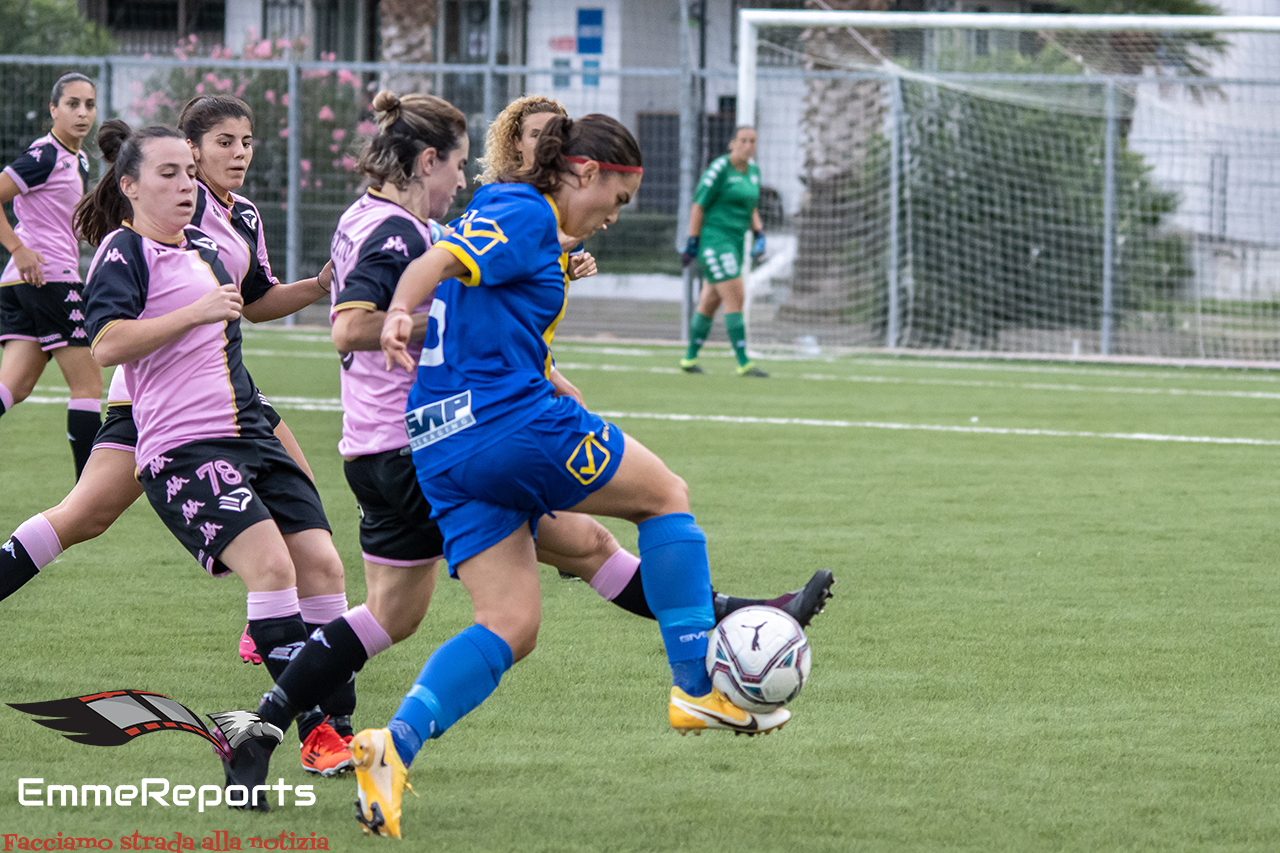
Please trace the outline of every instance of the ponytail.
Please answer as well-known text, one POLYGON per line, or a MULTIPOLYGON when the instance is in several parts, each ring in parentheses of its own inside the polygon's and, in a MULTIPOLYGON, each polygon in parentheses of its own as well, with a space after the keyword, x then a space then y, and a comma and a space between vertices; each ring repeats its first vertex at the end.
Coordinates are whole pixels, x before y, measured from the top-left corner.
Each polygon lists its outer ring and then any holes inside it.
POLYGON ((530 168, 514 173, 508 180, 530 184, 544 194, 560 187, 564 174, 573 174, 572 163, 595 159, 607 171, 639 173, 643 164, 639 147, 630 131, 616 119, 602 114, 591 114, 576 120, 561 116, 551 118, 541 132, 530 168))

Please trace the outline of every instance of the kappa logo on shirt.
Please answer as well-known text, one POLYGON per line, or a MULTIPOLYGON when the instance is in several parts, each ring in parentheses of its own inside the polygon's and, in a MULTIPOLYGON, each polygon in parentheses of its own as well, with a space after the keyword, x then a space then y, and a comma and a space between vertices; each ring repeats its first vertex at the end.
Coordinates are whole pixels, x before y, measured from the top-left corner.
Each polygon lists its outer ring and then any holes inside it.
POLYGON ((128 262, 118 248, 112 247, 108 251, 103 257, 102 264, 117 262, 128 266, 128 262))
POLYGON ((41 161, 42 152, 41 148, 37 147, 37 148, 30 149, 29 153, 30 153, 33 159, 37 162, 41 161))
POLYGON ((407 257, 409 256, 409 250, 402 236, 396 235, 387 239, 382 246, 380 251, 395 251, 400 253, 407 257))
POLYGON ((74 290, 69 290, 67 295, 64 300, 64 302, 71 302, 73 303, 82 301, 80 294, 74 290))

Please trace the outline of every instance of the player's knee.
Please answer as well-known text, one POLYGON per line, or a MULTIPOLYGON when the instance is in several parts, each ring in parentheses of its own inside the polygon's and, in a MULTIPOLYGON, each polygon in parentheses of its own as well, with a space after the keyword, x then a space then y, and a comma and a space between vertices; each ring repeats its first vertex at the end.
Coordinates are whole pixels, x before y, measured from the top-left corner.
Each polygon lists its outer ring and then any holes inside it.
POLYGON ((326 531, 315 531, 309 540, 296 540, 291 543, 290 554, 297 571, 300 593, 304 588, 307 595, 316 595, 340 593, 345 591, 345 576, 343 564, 326 531))
POLYGON ((656 484, 655 505, 653 509, 653 515, 660 515, 664 514, 689 511, 689 491, 687 482, 681 477, 675 474, 668 469, 664 478, 656 484))
POLYGON ((286 553, 261 555, 255 559, 245 559, 237 554, 229 561, 225 552, 221 558, 235 573, 245 579, 250 585, 250 589, 269 590, 285 590, 297 585, 296 573, 292 562, 286 553))
POLYGON ((32 378, 29 382, 26 377, 21 377, 10 382, 8 380, 5 384, 12 396, 15 405, 27 399, 33 391, 36 383, 36 379, 32 378))
POLYGON ((484 613, 477 612, 477 622, 497 634, 510 646, 514 660, 518 661, 530 654, 536 646, 538 632, 540 625, 540 607, 511 607, 484 613))
POLYGON ((371 605, 370 609, 393 642, 398 643, 416 633, 427 611, 429 601, 423 602, 400 599, 393 603, 386 601, 378 602, 381 606, 376 609, 371 605))
POLYGON ((594 521, 587 542, 590 555, 602 562, 612 556, 621 547, 615 536, 601 524, 594 521))

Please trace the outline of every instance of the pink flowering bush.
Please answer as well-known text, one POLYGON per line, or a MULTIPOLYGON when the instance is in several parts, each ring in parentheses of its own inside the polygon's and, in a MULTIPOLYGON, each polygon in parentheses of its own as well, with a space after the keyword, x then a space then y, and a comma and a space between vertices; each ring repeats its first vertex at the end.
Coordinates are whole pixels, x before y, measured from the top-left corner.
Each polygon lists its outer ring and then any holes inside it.
MULTIPOLYGON (((240 193, 254 201, 262 213, 276 273, 283 276, 286 205, 292 203, 288 191, 289 96, 287 71, 274 69, 201 67, 194 40, 183 40, 175 50, 175 55, 188 62, 181 68, 160 70, 144 83, 134 85, 134 97, 126 119, 136 127, 157 124, 176 125, 183 106, 196 95, 220 94, 235 95, 245 101, 254 112, 255 155, 240 193)), ((305 226, 302 253, 305 272, 328 255, 328 239, 339 214, 363 188, 354 168, 359 149, 375 126, 368 120, 371 95, 365 76, 342 69, 312 68, 299 73, 300 163, 299 211, 305 226)), ((215 47, 207 54, 214 59, 273 60, 301 54, 306 44, 250 38, 238 58, 229 48, 215 47)), ((322 54, 321 62, 334 62, 333 54, 322 54)))

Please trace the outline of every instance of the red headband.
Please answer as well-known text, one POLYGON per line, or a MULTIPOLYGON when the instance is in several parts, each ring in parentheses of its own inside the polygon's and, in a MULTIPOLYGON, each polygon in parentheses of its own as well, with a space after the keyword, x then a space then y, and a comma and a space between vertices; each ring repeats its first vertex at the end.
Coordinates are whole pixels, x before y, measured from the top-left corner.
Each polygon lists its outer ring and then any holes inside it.
POLYGON ((595 161, 590 158, 575 156, 567 156, 566 160, 570 162, 582 164, 589 162, 596 162, 601 170, 633 174, 643 174, 643 167, 631 166, 595 161))

